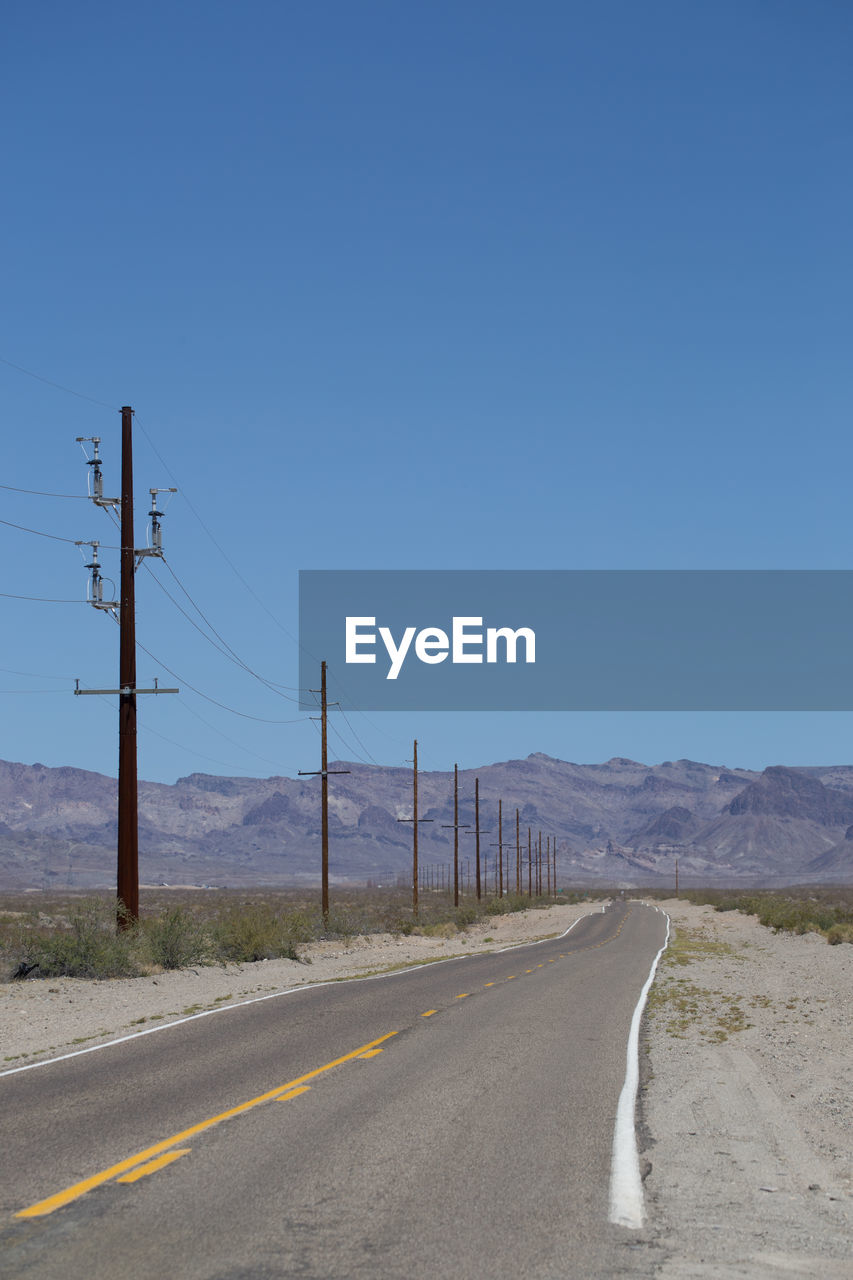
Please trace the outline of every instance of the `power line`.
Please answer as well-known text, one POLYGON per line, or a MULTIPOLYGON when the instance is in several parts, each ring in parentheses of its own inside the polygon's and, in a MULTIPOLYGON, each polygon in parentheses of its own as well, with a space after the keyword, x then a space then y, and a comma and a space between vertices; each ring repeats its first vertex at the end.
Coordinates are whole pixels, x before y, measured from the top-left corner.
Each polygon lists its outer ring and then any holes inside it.
POLYGON ((69 682, 74 679, 74 677, 62 675, 62 676, 43 673, 36 673, 4 668, 0 667, 0 672, 19 675, 34 678, 54 679, 69 682))
MULTIPOLYGON (((175 573, 168 561, 163 556, 163 563, 179 588, 210 630, 227 652, 226 656, 230 655, 232 660, 244 670, 279 696, 290 702, 298 702, 299 698, 289 698, 287 694, 279 691, 286 689, 299 692, 298 688, 282 685, 263 676, 242 659, 239 655, 221 635, 194 600, 175 573)), ((193 621, 158 580, 158 584, 179 610, 196 629, 200 630, 193 621)), ((209 637, 205 636, 211 644, 209 637)))
POLYGON ((177 700, 187 711, 219 736, 242 751, 258 760, 278 768, 280 763, 272 760, 253 751, 229 736, 205 718, 187 703, 183 697, 178 696, 177 700))
POLYGON ((0 488, 7 490, 29 495, 68 499, 73 499, 87 501, 89 500, 87 495, 77 494, 65 494, 33 490, 5 484, 0 484, 0 488))
POLYGON ((140 722, 140 729, 147 734, 151 734, 199 759, 205 760, 239 772, 251 775, 250 771, 241 766, 212 757, 187 746, 151 728, 145 722, 140 722))
MULTIPOLYGON (((17 524, 13 522, 2 519, 0 519, 0 523, 19 530, 24 531, 37 536, 41 536, 46 538, 76 545, 77 540, 48 533, 17 524)), ((111 547, 108 549, 122 549, 119 547, 111 547)))
POLYGON ((369 761, 378 766, 378 761, 376 761, 361 739, 348 718, 342 706, 339 707, 340 712, 354 737, 369 758, 369 761))
MULTIPOLYGON (((279 620, 269 609, 263 600, 259 597, 221 546, 191 501, 184 486, 180 485, 181 493, 191 512, 220 554, 247 591, 276 625, 297 647, 301 648, 298 639, 279 620)), ((142 423, 137 420, 137 424, 152 450, 173 480, 178 484, 178 479, 165 461, 142 423)), ((314 658, 313 653, 307 656, 314 658)))
POLYGON ((183 684, 205 700, 231 713, 246 719, 262 723, 273 724, 287 724, 304 723, 305 717, 285 720, 260 717, 240 711, 217 700, 204 693, 175 671, 137 640, 135 645, 144 652, 155 662, 160 665, 183 684))
POLYGON ((118 407, 107 403, 59 384, 0 356, 0 362, 34 379, 54 388, 76 397, 115 411, 120 411, 118 407))
POLYGON ((77 599, 62 599, 37 597, 0 592, 0 597, 27 601, 51 603, 72 604, 84 604, 88 602, 77 599))

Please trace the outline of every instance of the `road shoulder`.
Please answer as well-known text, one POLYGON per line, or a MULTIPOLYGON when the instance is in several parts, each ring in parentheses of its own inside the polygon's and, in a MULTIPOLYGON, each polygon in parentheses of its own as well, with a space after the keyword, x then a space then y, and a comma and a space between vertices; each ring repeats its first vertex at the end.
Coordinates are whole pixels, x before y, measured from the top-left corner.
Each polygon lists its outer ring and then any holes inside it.
POLYGON ((853 1173, 849 1135, 853 1126, 853 1059, 850 1028, 853 1021, 853 947, 829 946, 819 935, 775 935, 752 918, 679 902, 662 903, 674 922, 673 949, 663 958, 648 1009, 641 1052, 644 1076, 640 1102, 646 1199, 650 1217, 644 1236, 662 1262, 656 1273, 668 1280, 789 1277, 850 1276, 853 1173))

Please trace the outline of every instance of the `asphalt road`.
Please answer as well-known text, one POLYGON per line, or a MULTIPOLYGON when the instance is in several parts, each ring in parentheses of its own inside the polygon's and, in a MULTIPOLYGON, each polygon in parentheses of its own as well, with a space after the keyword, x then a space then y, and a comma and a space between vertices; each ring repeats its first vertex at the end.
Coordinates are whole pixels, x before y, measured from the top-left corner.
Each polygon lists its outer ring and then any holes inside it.
POLYGON ((394 976, 316 987, 234 1009, 96 1052, 0 1079, 0 1277, 57 1280, 176 1277, 180 1280, 263 1280, 267 1277, 344 1278, 586 1278, 642 1274, 630 1232, 607 1224, 611 1147, 631 1016, 665 931, 664 917, 652 908, 619 902, 586 918, 561 940, 422 967, 394 976))

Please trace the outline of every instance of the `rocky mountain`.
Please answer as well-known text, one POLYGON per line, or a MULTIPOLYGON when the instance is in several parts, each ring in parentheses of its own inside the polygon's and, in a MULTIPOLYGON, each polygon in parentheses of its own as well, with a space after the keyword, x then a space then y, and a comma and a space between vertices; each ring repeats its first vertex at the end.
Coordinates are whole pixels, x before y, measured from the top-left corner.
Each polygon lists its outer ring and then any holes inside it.
MULTIPOLYGON (((498 837, 498 800, 502 798, 503 838, 514 866, 516 814, 524 853, 529 829, 557 838, 559 875, 562 883, 672 883, 677 858, 682 882, 745 884, 802 881, 853 881, 853 767, 769 768, 760 774, 684 760, 648 766, 622 758, 585 766, 534 753, 531 757, 460 771, 460 822, 473 824, 474 778, 479 777, 483 853, 492 872, 498 837)), ((315 883, 318 877, 320 837, 320 786, 318 778, 229 778, 196 773, 170 785, 140 782, 140 875, 146 883, 230 885, 315 883)), ((0 762, 0 888, 87 887, 114 884, 117 781, 85 770, 0 762)), ((330 779, 330 860, 334 881, 388 880, 410 874, 412 825, 397 820, 411 816, 411 771, 351 763, 329 766, 350 770, 330 779)), ((422 868, 448 864, 452 851, 453 772, 420 773, 420 817, 420 856, 422 868)), ((460 857, 473 859, 473 830, 460 832, 460 857)))

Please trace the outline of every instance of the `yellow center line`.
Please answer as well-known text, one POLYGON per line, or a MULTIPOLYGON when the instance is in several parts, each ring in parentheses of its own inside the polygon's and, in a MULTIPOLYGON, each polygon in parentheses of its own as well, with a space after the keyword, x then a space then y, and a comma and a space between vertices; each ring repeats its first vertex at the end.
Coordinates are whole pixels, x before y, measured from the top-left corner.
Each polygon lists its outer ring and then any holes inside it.
POLYGON ((424 1018, 432 1016, 438 1011, 434 1009, 432 1009, 420 1014, 424 1018))
POLYGON ((382 1053, 384 1051, 380 1048, 376 1048, 363 1053, 358 1055, 359 1059, 369 1059, 382 1053))
POLYGON ((457 995, 456 999, 462 999, 467 998, 470 993, 462 993, 457 995))
POLYGON ((486 987, 491 987, 495 985, 495 982, 489 982, 483 985, 486 987))
POLYGON ((187 1128, 106 1169, 16 1213, 17 1218, 30 1218, 49 1214, 82 1196, 96 1187, 150 1160, 180 1143, 234 1116, 242 1114, 267 1101, 280 1098, 284 1093, 363 1053, 396 1035, 395 1030, 349 1053, 257 1097, 187 1128))
POLYGON ((152 1161, 133 1170, 117 1180, 122 1183, 132 1183, 155 1172, 180 1158, 182 1156, 190 1153, 190 1149, 187 1148, 169 1152, 152 1161))
POLYGON ((289 1100, 301 1095, 306 1092, 310 1091, 311 1086, 304 1085, 292 1089, 278 1096, 276 1100, 279 1101, 289 1100))

